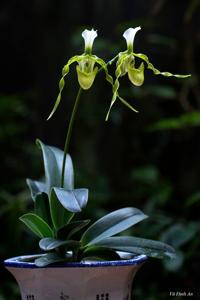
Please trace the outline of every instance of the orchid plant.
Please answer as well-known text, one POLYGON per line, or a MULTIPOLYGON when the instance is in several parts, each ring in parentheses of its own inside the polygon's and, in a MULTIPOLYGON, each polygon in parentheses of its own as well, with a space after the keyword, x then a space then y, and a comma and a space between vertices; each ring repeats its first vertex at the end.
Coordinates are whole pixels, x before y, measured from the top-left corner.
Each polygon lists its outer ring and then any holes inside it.
POLYGON ((145 65, 157 75, 170 76, 174 76, 180 78, 184 78, 191 75, 174 75, 168 72, 161 72, 152 65, 146 55, 135 53, 133 50, 135 34, 142 28, 139 27, 126 30, 123 35, 127 43, 127 50, 119 53, 107 63, 102 59, 92 53, 93 44, 98 32, 94 30, 84 30, 82 36, 85 42, 84 54, 74 56, 68 60, 62 71, 62 77, 59 83, 59 93, 53 108, 48 118, 49 119, 53 116, 61 100, 62 91, 65 84, 65 77, 69 73, 71 64, 76 63, 76 69, 78 82, 80 86, 78 92, 74 105, 69 123, 65 142, 64 151, 52 146, 46 145, 39 140, 36 141, 38 147, 41 149, 43 158, 45 177, 45 181, 38 181, 27 179, 27 183, 29 187, 34 204, 35 211, 30 213, 25 214, 19 218, 30 230, 40 238, 39 247, 46 253, 38 255, 35 261, 36 265, 42 267, 56 262, 69 261, 98 260, 111 260, 122 259, 119 255, 119 251, 131 253, 132 255, 143 254, 151 257, 162 258, 168 257, 173 258, 175 255, 175 250, 168 245, 161 242, 130 236, 115 236, 118 234, 138 223, 148 218, 141 210, 131 207, 123 208, 110 213, 90 225, 90 220, 79 220, 75 219, 77 213, 81 212, 87 204, 88 198, 88 188, 74 188, 74 173, 72 160, 68 152, 74 121, 82 91, 87 90, 91 88, 98 72, 104 71, 107 80, 111 86, 113 94, 110 106, 106 118, 107 121, 110 111, 117 98, 124 104, 134 111, 137 112, 130 104, 119 95, 119 89, 120 85, 119 78, 127 74, 131 83, 137 86, 141 86, 144 81, 144 75, 145 65), (116 62, 115 80, 109 73, 108 67, 115 62, 116 62), (142 60, 140 66, 136 69, 135 64, 136 58, 142 60))

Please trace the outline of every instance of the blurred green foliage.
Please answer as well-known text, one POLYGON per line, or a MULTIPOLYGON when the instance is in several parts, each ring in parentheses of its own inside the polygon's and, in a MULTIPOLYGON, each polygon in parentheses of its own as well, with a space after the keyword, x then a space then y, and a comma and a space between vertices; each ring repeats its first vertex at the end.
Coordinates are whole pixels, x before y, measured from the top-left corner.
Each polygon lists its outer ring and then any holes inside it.
POLYGON ((200 125, 200 112, 198 111, 196 112, 192 112, 186 113, 178 117, 174 118, 169 118, 163 119, 159 121, 152 125, 150 125, 149 130, 161 130, 178 129, 182 129, 200 125))
MULTIPOLYGON (((33 143, 37 136, 46 143, 62 148, 68 119, 77 89, 76 76, 72 67, 71 77, 67 79, 62 103, 51 122, 45 122, 58 92, 58 82, 62 67, 70 56, 81 53, 83 45, 80 33, 85 28, 97 28, 99 35, 93 52, 107 60, 119 51, 125 50, 125 42, 121 35, 126 28, 142 25, 142 29, 135 41, 136 52, 145 52, 160 70, 181 73, 193 73, 190 80, 155 77, 147 70, 145 74, 145 84, 141 87, 132 87, 126 77, 121 79, 121 94, 141 112, 136 114, 116 103, 111 114, 109 123, 104 122, 111 95, 110 86, 103 81, 103 76, 99 74, 91 91, 83 93, 77 118, 75 124, 70 152, 75 165, 76 187, 87 186, 90 191, 89 205, 84 213, 89 218, 95 219, 112 210, 127 206, 134 206, 143 210, 150 218, 129 232, 135 235, 164 240, 178 248, 178 260, 172 263, 149 260, 137 274, 134 284, 134 297, 139 300, 165 300, 169 298, 169 292, 175 290, 197 291, 199 280, 199 228, 200 189, 199 185, 200 163, 199 155, 200 147, 199 135, 200 131, 199 44, 199 1, 171 1, 167 0, 145 1, 118 0, 58 2, 37 1, 27 4, 23 1, 2 1, 0 21, 2 58, 1 65, 2 80, 1 78, 0 117, 1 121, 0 132, 1 169, 0 208, 1 228, 5 229, 2 237, 0 253, 2 259, 13 256, 31 253, 39 251, 36 240, 26 232, 17 219, 31 204, 24 180, 26 177, 37 178, 43 174, 39 152, 33 143)), ((19 298, 19 291, 10 275, 2 267, 0 275, 0 299, 15 300, 19 298)))

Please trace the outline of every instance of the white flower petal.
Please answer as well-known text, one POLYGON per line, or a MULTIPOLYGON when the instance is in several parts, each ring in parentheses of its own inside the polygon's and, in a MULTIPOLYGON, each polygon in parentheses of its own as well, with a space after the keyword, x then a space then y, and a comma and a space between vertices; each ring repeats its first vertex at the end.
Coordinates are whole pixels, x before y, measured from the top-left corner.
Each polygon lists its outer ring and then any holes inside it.
POLYGON ((130 28, 125 31, 123 35, 123 36, 126 40, 128 49, 130 47, 132 48, 133 46, 135 35, 137 32, 137 31, 141 30, 141 27, 140 26, 135 28, 130 28))
POLYGON ((83 39, 84 37, 85 45, 85 49, 87 49, 91 51, 92 49, 93 44, 94 40, 97 36, 97 31, 93 29, 91 30, 87 30, 87 29, 83 31, 82 34, 83 39))

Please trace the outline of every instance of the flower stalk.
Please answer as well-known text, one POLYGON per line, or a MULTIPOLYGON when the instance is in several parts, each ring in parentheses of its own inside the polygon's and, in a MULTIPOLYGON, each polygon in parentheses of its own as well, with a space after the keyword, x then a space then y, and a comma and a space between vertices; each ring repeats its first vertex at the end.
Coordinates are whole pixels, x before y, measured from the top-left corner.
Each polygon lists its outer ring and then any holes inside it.
POLYGON ((73 126, 74 122, 78 107, 80 99, 80 97, 82 93, 82 88, 80 87, 77 94, 75 102, 70 119, 70 121, 68 127, 66 138, 65 140, 64 151, 62 166, 61 181, 61 186, 63 189, 64 185, 64 179, 65 171, 66 159, 69 148, 69 145, 71 137, 73 126))

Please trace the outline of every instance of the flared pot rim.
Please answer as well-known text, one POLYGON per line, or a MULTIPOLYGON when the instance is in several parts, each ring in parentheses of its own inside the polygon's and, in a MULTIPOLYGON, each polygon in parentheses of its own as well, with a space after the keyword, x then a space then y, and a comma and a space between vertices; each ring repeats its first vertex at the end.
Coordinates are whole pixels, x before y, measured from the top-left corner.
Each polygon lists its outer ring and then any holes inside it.
MULTIPOLYGON (((119 253, 122 258, 121 260, 107 261, 91 261, 71 262, 67 262, 55 263, 42 268, 75 268, 80 267, 78 268, 93 267, 106 267, 129 266, 133 265, 138 266, 145 262, 148 258, 146 255, 136 255, 131 258, 130 259, 130 254, 128 255, 129 254, 119 253)), ((20 256, 14 257, 4 260, 4 266, 10 268, 8 267, 21 268, 29 268, 31 269, 36 268, 40 268, 42 267, 37 267, 34 262, 27 261, 38 257, 38 255, 22 255, 24 256, 20 256)))

